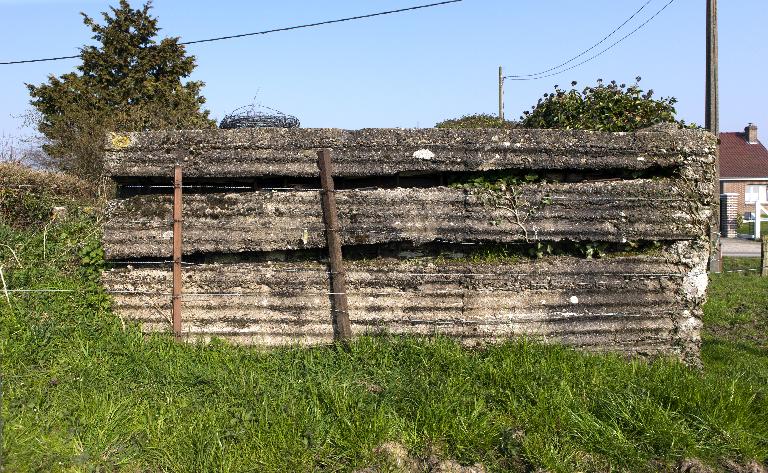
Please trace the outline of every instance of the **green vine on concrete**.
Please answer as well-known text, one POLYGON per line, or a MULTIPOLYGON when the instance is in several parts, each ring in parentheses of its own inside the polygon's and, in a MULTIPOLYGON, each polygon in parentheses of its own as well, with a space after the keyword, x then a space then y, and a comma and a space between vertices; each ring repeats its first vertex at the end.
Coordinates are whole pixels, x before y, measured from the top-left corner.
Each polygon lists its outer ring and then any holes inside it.
MULTIPOLYGON (((464 189, 479 198, 486 205, 506 213, 505 218, 508 222, 520 229, 527 244, 537 239, 536 228, 531 228, 535 236, 531 239, 527 222, 540 208, 551 203, 551 196, 545 195, 536 202, 532 202, 521 195, 520 190, 521 185, 537 182, 543 182, 537 174, 527 174, 521 177, 507 173, 494 174, 477 176, 460 183, 452 184, 456 187, 464 189)), ((492 225, 498 225, 499 221, 491 220, 492 225)))
MULTIPOLYGON (((598 259, 613 253, 624 253, 633 254, 657 248, 659 243, 654 241, 642 245, 637 242, 629 242, 619 245, 607 242, 583 241, 574 241, 568 240, 543 242, 539 240, 536 228, 528 225, 531 218, 545 206, 552 204, 553 199, 551 195, 545 193, 538 199, 525 198, 521 192, 521 186, 548 182, 538 174, 530 173, 522 175, 515 175, 502 171, 498 172, 484 173, 452 183, 452 187, 462 189, 479 198, 485 205, 504 212, 506 220, 521 231, 526 242, 530 245, 527 250, 530 257, 541 258, 546 256, 567 254, 588 259, 598 259)), ((491 220, 491 224, 495 226, 499 225, 499 221, 491 220)))

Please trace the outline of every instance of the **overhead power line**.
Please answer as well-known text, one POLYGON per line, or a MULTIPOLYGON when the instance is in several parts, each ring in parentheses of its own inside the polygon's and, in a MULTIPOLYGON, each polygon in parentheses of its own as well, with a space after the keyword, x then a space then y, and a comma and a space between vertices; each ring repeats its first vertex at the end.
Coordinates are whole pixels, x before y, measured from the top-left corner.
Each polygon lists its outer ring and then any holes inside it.
POLYGON ((236 38, 280 32, 313 27, 331 24, 368 18, 409 11, 439 6, 447 4, 460 2, 464 0, 446 0, 446 1, 399 9, 380 12, 369 14, 350 17, 313 23, 256 32, 233 35, 207 39, 191 41, 182 43, 184 45, 218 41, 236 38))
POLYGON ((0 65, 8 65, 29 63, 42 62, 55 61, 62 60, 79 58, 81 55, 76 55, 72 56, 65 56, 45 58, 24 60, 10 61, 0 62, 0 65))
POLYGON ((558 65, 542 71, 528 74, 514 74, 508 75, 504 78, 510 78, 529 77, 541 75, 553 71, 562 67, 585 55, 610 38, 646 8, 653 0, 648 0, 636 11, 620 25, 599 41, 579 54, 558 65))
MULTIPOLYGON (((247 33, 183 42, 178 44, 187 45, 219 41, 258 35, 264 35, 274 33, 314 27, 357 20, 398 13, 411 11, 460 2, 464 0, 445 0, 445 1, 386 11, 337 19, 305 24, 247 33)), ((21 60, 0 62, 0 65, 8 65, 29 63, 54 61, 80 58, 80 54, 76 55, 52 57, 44 58, 21 60)))
MULTIPOLYGON (((537 80, 555 76, 576 68, 593 60, 618 45, 648 24, 670 6, 675 0, 669 0, 665 5, 644 22, 621 38, 599 52, 580 62, 567 68, 548 74, 541 75, 533 74, 522 76, 505 76, 504 79, 516 81, 537 80)), ((555 67, 549 70, 554 70, 559 67, 555 67)), ((583 53, 576 57, 584 56, 583 53)))

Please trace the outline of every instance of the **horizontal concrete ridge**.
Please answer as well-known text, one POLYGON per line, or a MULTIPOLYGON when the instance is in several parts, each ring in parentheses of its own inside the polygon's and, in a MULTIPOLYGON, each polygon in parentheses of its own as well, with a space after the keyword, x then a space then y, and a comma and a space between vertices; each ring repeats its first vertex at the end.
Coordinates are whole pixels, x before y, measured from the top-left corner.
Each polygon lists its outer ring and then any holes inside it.
MULTIPOLYGON (((342 240, 346 245, 397 242, 420 244, 436 241, 455 242, 511 242, 566 239, 580 241, 675 240, 698 238, 703 222, 710 218, 711 207, 696 204, 690 197, 692 190, 682 182, 668 179, 648 180, 519 185, 500 194, 489 192, 444 187, 337 191, 342 240)), ((316 248, 326 246, 319 191, 272 192, 272 191, 228 194, 190 194, 183 197, 184 227, 184 249, 186 253, 228 253, 316 248)), ((172 248, 172 195, 147 195, 112 201, 108 207, 103 241, 107 258, 170 256, 172 248)))
MULTIPOLYGON (((347 292, 353 333, 440 334, 455 336, 467 345, 475 345, 525 335, 593 350, 610 350, 633 354, 670 354, 695 363, 698 356, 700 316, 706 275, 702 268, 707 256, 703 246, 680 241, 660 256, 619 257, 596 260, 556 257, 512 263, 491 264, 442 261, 384 259, 347 263, 347 292)), ((333 338, 327 266, 314 262, 297 263, 247 263, 198 265, 184 268, 182 328, 185 337, 207 339, 221 337, 239 343, 266 345, 329 343, 333 338)), ((124 320, 138 322, 145 331, 170 331, 171 273, 168 269, 127 267, 105 271, 102 281, 113 294, 117 311, 124 320)))
POLYGON ((717 143, 711 134, 696 130, 681 130, 674 126, 663 125, 632 133, 616 133, 570 130, 517 129, 513 130, 473 129, 365 129, 352 131, 336 129, 289 129, 271 128, 224 130, 167 131, 109 134, 106 140, 105 173, 115 178, 140 177, 171 177, 174 164, 183 165, 185 177, 202 177, 317 176, 316 151, 321 148, 333 148, 334 175, 351 177, 418 172, 453 172, 503 169, 556 170, 608 170, 612 169, 639 170, 662 167, 698 166, 702 163, 714 163, 717 143))

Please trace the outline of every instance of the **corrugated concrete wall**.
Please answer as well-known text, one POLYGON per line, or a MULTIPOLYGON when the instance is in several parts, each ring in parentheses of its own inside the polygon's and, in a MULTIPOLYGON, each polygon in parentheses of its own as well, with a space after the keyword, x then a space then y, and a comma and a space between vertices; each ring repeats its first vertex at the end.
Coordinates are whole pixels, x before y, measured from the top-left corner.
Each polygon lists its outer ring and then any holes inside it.
POLYGON ((183 330, 187 337, 223 337, 239 342, 263 345, 324 343, 332 340, 328 269, 318 251, 326 244, 318 191, 304 189, 266 190, 258 183, 296 178, 309 189, 318 174, 315 153, 318 148, 332 148, 336 175, 352 188, 356 179, 422 175, 436 183, 428 188, 409 187, 344 189, 337 192, 343 244, 366 248, 366 257, 347 260, 349 309, 353 333, 377 332, 452 335, 471 345, 524 334, 595 350, 610 350, 636 354, 671 354, 693 362, 698 358, 700 315, 707 282, 708 228, 713 208, 715 139, 705 132, 661 126, 635 133, 534 130, 386 130, 274 129, 155 132, 108 136, 107 171, 119 184, 160 185, 110 203, 103 236, 107 258, 124 261, 104 273, 105 286, 114 293, 117 311, 124 319, 140 322, 145 330, 170 330, 171 267, 146 263, 146 259, 166 260, 172 252, 171 197, 165 192, 175 163, 205 192, 184 194, 184 251, 194 263, 184 267, 183 330), (481 170, 536 174, 536 180, 498 192, 439 185, 449 173, 460 178, 481 170), (610 243, 601 258, 587 259, 573 248, 598 247, 610 243), (530 248, 539 258, 499 256, 509 248, 530 248), (232 182, 252 182, 252 188, 231 192, 215 187, 232 182), (540 255, 547 246, 560 256, 540 255), (377 247, 389 248, 378 258, 377 247))

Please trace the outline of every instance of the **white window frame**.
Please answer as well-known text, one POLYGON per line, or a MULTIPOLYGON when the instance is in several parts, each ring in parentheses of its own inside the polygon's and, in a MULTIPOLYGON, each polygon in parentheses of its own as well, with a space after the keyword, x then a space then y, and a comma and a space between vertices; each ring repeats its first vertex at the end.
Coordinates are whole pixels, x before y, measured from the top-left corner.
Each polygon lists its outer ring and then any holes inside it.
POLYGON ((755 203, 756 201, 765 202, 767 201, 768 186, 764 185, 751 184, 745 186, 744 199, 745 203, 755 203))

